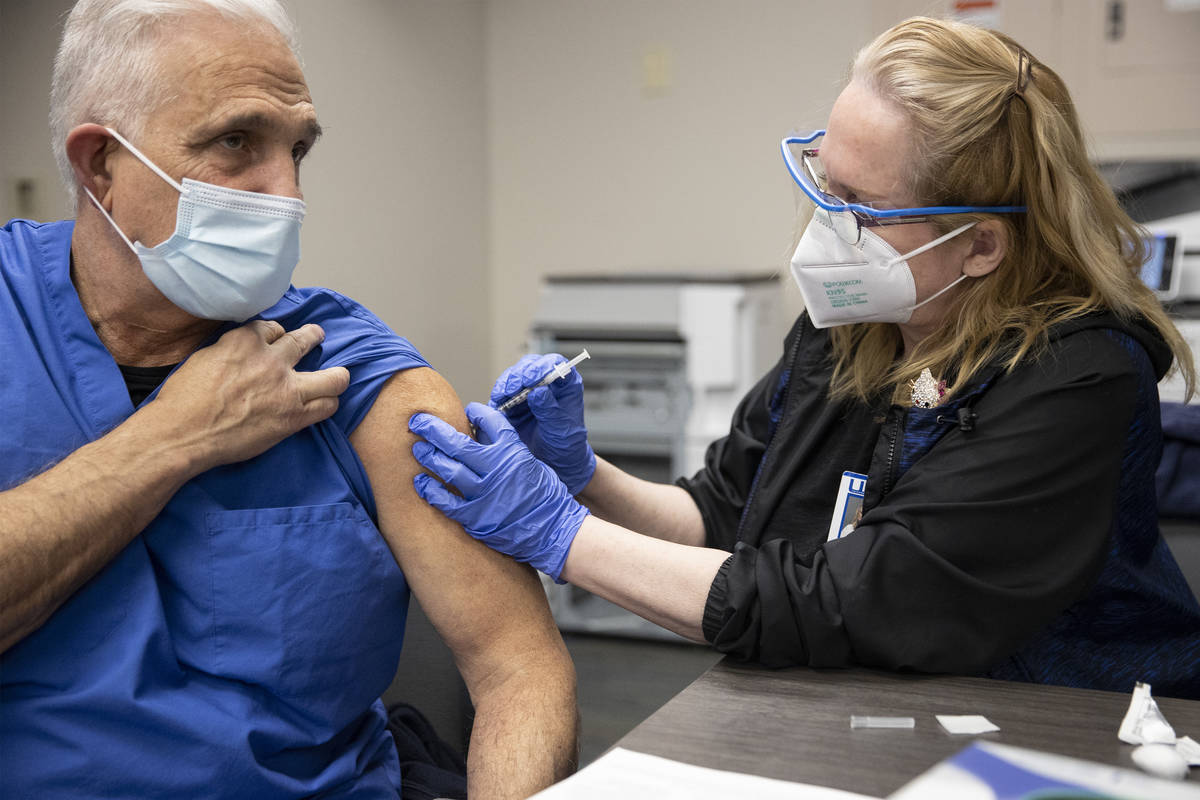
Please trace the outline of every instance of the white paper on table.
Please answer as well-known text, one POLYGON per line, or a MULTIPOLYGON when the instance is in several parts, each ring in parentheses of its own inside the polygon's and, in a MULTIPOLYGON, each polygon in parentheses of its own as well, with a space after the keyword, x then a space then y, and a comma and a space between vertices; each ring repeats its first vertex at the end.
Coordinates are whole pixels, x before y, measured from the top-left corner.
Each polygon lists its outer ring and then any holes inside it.
POLYGON ((826 787, 791 782, 696 766, 621 748, 615 748, 574 775, 534 795, 530 800, 610 800, 616 796, 624 800, 726 800, 732 797, 752 797, 756 800, 871 800, 868 796, 826 787))
POLYGON ((947 732, 957 735, 975 735, 999 731, 1000 728, 981 715, 935 715, 939 723, 947 732))

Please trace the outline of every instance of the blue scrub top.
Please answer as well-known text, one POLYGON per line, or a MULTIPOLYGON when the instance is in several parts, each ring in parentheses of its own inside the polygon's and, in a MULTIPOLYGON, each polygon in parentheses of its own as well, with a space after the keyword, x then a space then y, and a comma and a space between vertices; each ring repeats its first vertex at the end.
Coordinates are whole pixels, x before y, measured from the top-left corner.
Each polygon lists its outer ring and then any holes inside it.
MULTIPOLYGON (((291 330, 311 321, 323 326, 327 339, 298 365, 303 370, 346 365, 352 378, 334 417, 300 432, 252 460, 209 470, 184 485, 148 528, 34 632, 0 656, 0 795, 8 797, 397 797, 399 764, 379 698, 393 677, 401 647, 409 587, 374 523, 375 511, 368 479, 347 438, 369 409, 385 380, 398 370, 427 365, 415 349, 357 303, 327 289, 292 289, 264 315, 291 330)), ((70 278, 71 222, 43 224, 15 221, 0 229, 0 403, 0 490, 17 485, 119 424, 134 412, 122 375, 85 316, 70 278)))

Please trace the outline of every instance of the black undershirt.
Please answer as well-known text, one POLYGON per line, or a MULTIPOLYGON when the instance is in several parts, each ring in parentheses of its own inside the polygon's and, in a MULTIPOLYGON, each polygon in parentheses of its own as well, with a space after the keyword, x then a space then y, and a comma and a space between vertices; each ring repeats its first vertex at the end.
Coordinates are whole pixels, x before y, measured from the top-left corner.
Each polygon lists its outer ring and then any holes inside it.
POLYGON ((176 365, 149 367, 138 367, 122 365, 118 365, 124 379, 133 404, 136 409, 167 377, 176 365))

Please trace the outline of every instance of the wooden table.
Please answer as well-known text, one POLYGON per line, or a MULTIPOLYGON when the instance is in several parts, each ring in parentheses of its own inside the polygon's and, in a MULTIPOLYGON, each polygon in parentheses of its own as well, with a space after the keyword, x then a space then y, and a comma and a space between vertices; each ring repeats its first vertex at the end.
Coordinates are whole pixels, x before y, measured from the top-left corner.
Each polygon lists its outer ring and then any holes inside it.
MULTIPOLYGON (((1131 696, 1127 694, 962 677, 906 675, 868 670, 765 669, 727 660, 720 662, 619 741, 616 746, 698 765, 844 789, 881 798, 978 738, 1131 768, 1130 747, 1116 737, 1131 696), (979 737, 948 735, 938 723, 934 714, 982 714, 1002 729, 979 737), (915 729, 850 729, 850 715, 915 717, 915 729)), ((1156 697, 1161 710, 1179 735, 1200 739, 1200 702, 1156 697)))

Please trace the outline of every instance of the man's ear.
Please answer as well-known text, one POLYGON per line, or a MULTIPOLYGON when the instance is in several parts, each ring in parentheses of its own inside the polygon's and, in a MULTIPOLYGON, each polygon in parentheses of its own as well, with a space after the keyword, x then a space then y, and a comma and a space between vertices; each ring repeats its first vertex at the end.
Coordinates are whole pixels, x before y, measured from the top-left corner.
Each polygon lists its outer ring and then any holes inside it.
POLYGON ((66 140, 66 152, 78 182, 92 192, 95 196, 107 209, 110 204, 107 197, 112 185, 111 173, 109 167, 110 156, 120 145, 103 126, 91 122, 73 128, 68 134, 66 140))
POLYGON ((999 220, 988 219, 980 222, 970 230, 969 235, 972 235, 971 247, 964 261, 962 273, 971 277, 981 277, 995 270, 1007 253, 1008 245, 1007 229, 999 220))

